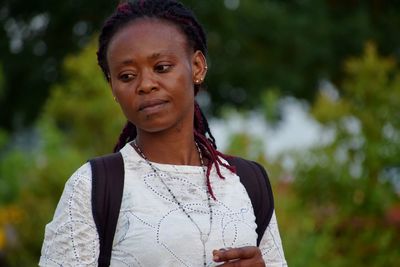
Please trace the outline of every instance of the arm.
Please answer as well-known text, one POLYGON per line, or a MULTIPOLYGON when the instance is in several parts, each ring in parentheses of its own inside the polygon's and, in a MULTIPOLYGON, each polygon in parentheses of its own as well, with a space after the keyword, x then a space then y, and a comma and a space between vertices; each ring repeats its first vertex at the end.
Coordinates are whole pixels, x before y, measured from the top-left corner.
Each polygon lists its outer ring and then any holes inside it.
POLYGON ((281 239, 279 232, 276 216, 274 211, 271 218, 270 222, 261 240, 259 247, 261 251, 262 256, 268 267, 287 267, 287 263, 285 259, 281 239))
POLYGON ((97 260, 99 252, 99 240, 95 224, 93 219, 91 205, 91 169, 89 164, 85 164, 73 174, 67 182, 57 207, 52 221, 46 225, 44 242, 43 243, 39 266, 97 266, 97 260))

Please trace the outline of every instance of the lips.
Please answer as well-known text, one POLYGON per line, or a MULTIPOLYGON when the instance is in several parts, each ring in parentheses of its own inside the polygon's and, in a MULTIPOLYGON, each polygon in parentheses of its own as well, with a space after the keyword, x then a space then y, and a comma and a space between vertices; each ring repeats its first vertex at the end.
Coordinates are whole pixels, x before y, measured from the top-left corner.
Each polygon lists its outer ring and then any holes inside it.
POLYGON ((151 100, 143 101, 139 106, 139 111, 142 111, 150 109, 157 108, 159 106, 161 106, 167 103, 169 101, 157 99, 155 99, 151 100))

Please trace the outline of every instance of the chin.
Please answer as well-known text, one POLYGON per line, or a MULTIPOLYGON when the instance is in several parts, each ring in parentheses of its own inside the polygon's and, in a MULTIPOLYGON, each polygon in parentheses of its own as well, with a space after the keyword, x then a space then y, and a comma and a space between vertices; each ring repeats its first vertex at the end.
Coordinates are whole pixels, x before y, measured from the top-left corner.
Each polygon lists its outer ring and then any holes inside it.
POLYGON ((146 124, 138 125, 137 128, 144 132, 149 133, 159 133, 165 131, 172 128, 173 126, 172 124, 162 123, 148 123, 146 124))

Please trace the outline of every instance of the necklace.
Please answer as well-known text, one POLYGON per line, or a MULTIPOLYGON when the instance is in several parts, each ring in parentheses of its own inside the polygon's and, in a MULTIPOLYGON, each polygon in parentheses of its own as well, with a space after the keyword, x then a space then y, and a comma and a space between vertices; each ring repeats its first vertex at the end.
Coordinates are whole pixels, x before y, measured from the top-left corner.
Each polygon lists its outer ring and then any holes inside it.
MULTIPOLYGON (((203 262, 205 267, 207 265, 205 245, 209 238, 211 231, 213 216, 209 191, 206 185, 207 202, 209 210, 210 217, 209 218, 209 223, 210 221, 208 232, 204 233, 200 228, 198 224, 197 224, 189 213, 182 204, 176 197, 172 191, 165 182, 160 175, 160 170, 153 165, 147 158, 143 152, 139 147, 134 139, 133 143, 134 147, 139 154, 146 162, 150 166, 153 171, 155 175, 157 175, 161 182, 171 195, 173 200, 198 230, 203 248, 203 262)), ((206 172, 204 168, 204 163, 202 154, 198 144, 195 142, 196 147, 199 154, 200 161, 205 179, 206 181, 206 172)))

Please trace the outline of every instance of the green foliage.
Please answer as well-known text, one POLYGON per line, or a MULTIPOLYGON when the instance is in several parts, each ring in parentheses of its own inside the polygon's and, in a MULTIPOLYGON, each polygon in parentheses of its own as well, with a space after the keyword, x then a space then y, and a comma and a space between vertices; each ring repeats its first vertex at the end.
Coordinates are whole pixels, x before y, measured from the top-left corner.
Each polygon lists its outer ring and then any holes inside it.
MULTIPOLYGON (((400 6, 393 1, 323 1, 319 0, 293 1, 270 0, 214 1, 182 0, 191 7, 205 27, 208 34, 210 71, 206 81, 212 101, 212 111, 219 111, 225 104, 232 104, 250 109, 263 104, 259 101, 267 88, 280 88, 283 95, 289 94, 311 100, 315 95, 318 81, 322 79, 340 81, 342 76, 340 64, 349 55, 361 53, 363 44, 368 40, 375 40, 385 54, 398 54, 400 39, 398 32, 400 6)), ((4 89, 4 98, 0 102, 0 123, 8 130, 33 122, 50 93, 54 82, 59 82, 65 78, 61 69, 65 56, 83 47, 100 28, 105 17, 110 14, 118 1, 101 0, 71 1, 57 1, 38 0, 34 2, 5 0, 0 5, 0 23, 5 26, 0 32, 0 40, 6 40, 0 43, 0 56, 7 79, 4 89)))
POLYGON ((119 134, 119 130, 124 122, 122 114, 117 103, 109 100, 113 99, 110 87, 103 77, 101 72, 97 64, 95 55, 96 49, 96 44, 93 40, 78 56, 71 56, 66 58, 64 65, 66 80, 63 84, 55 85, 52 89, 52 94, 44 109, 43 118, 52 120, 58 128, 62 129, 63 133, 67 135, 68 144, 74 147, 80 147, 88 149, 93 149, 92 154, 103 154, 109 152, 113 145, 119 134))
POLYGON ((231 135, 230 142, 230 146, 226 153, 230 155, 236 155, 255 160, 264 164, 265 160, 263 151, 262 140, 256 140, 244 132, 231 135))
MULTIPOLYGON (((18 242, 14 244, 11 239, 6 239, 5 248, 0 250, 6 256, 5 261, 6 266, 37 266, 44 234, 44 225, 50 221, 66 180, 76 169, 90 158, 102 154, 111 152, 120 131, 125 121, 117 105, 113 100, 112 94, 95 61, 95 45, 93 41, 78 55, 66 57, 64 68, 65 76, 69 78, 64 82, 54 86, 50 97, 43 110, 34 130, 26 140, 29 146, 14 145, 2 154, 0 185, 0 203, 12 203, 17 205, 22 214, 22 219, 18 221, 11 221, 7 223, 15 231, 18 242)), ((0 224, 0 237, 2 230, 0 224)))
POLYGON ((264 90, 261 94, 261 109, 264 114, 265 119, 270 122, 272 123, 276 123, 280 120, 279 101, 280 97, 279 90, 278 88, 269 88, 271 89, 264 90))
MULTIPOLYGON (((312 113, 322 122, 335 132, 336 136, 333 142, 314 149, 301 155, 294 180, 294 191, 297 199, 294 207, 305 212, 314 225, 309 236, 301 234, 300 239, 306 243, 311 242, 313 251, 312 262, 307 266, 318 266, 318 262, 323 262, 330 266, 394 266, 400 259, 398 252, 395 248, 400 239, 399 231, 400 221, 391 217, 394 211, 397 215, 400 211, 396 208, 399 202, 399 192, 396 193, 393 183, 399 183, 399 174, 389 177, 384 176, 385 171, 399 166, 400 150, 400 118, 398 108, 400 104, 400 72, 392 58, 379 58, 374 44, 367 44, 364 55, 360 58, 350 58, 345 65, 346 77, 343 84, 343 93, 337 100, 322 92, 317 97, 312 113)), ((288 253, 295 253, 290 257, 296 260, 302 258, 302 250, 296 251, 289 242, 288 253)), ((305 215, 298 216, 299 221, 305 215)))
MULTIPOLYGON (((2 151, 5 147, 7 143, 8 137, 8 136, 7 132, 0 128, 0 150, 2 151)), ((0 155, 1 157, 1 153, 0 155)))
POLYGON ((0 204, 6 204, 15 201, 18 197, 19 190, 21 185, 21 176, 20 178, 21 171, 25 171, 28 169, 28 165, 23 154, 19 151, 14 150, 7 153, 7 156, 3 156, 0 165, 0 171, 1 175, 0 180, 0 204))
POLYGON ((2 65, 1 66, 1 61, 0 64, 0 101, 2 101, 4 97, 5 91, 4 93, 5 89, 5 78, 2 65))
POLYGON ((58 2, 43 0, 34 1, 6 0, 0 2, 0 22, 3 26, 0 30, 0 56, 3 66, 8 66, 4 70, 7 80, 5 86, 4 97, 0 103, 0 124, 8 130, 33 124, 37 118, 42 107, 50 93, 53 83, 63 81, 63 73, 62 68, 64 57, 79 50, 87 44, 94 32, 100 28, 105 16, 111 13, 118 1, 101 0, 91 1, 66 1, 58 2))

